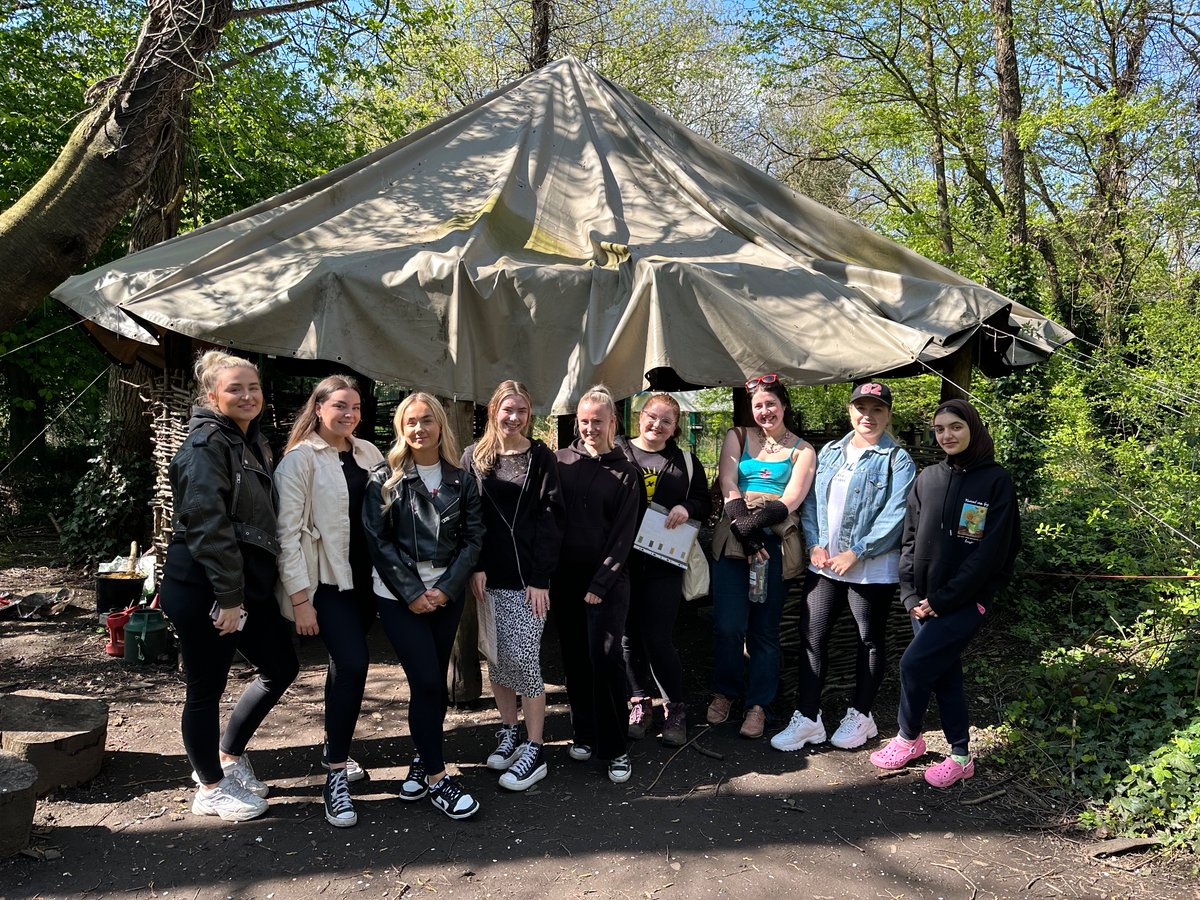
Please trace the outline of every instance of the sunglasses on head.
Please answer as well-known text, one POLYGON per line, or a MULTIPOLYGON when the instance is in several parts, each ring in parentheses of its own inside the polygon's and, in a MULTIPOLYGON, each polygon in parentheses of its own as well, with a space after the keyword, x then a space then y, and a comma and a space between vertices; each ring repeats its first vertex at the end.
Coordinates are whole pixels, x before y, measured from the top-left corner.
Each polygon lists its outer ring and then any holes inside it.
POLYGON ((751 391, 761 385, 769 385, 778 382, 779 378, 777 374, 771 373, 749 379, 745 384, 746 390, 751 391))

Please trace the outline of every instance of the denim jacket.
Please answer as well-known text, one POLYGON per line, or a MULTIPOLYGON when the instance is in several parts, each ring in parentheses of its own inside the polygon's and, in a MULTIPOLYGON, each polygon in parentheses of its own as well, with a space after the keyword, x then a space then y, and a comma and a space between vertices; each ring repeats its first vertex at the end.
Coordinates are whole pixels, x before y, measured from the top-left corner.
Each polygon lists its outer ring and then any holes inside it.
MULTIPOLYGON (((839 548, 852 550, 859 559, 878 557, 899 548, 908 494, 916 474, 916 467, 910 455, 885 433, 874 447, 867 448, 855 467, 848 487, 838 544, 839 548)), ((841 439, 827 444, 819 453, 814 483, 800 509, 807 547, 829 547, 827 504, 831 481, 845 460, 844 449, 853 436, 853 431, 841 439)))

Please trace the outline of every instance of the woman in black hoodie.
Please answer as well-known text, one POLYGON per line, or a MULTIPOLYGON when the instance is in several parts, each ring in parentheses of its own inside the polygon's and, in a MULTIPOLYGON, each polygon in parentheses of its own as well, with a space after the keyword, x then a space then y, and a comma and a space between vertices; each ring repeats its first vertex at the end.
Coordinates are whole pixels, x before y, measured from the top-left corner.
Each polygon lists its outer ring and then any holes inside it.
POLYGON ((1007 582, 1020 544, 1018 502, 1009 473, 995 461, 993 441, 973 405, 959 399, 942 403, 934 413, 934 433, 947 458, 921 472, 908 498, 900 564, 901 597, 913 620, 914 638, 900 661, 901 695, 898 719, 900 733, 886 747, 870 755, 872 763, 882 769, 899 769, 927 751, 920 730, 931 696, 937 696, 943 729, 952 752, 944 761, 926 770, 925 780, 942 789, 974 775, 974 764, 969 755, 969 723, 960 656, 982 623, 992 596, 1007 582))
POLYGON ((559 564, 550 584, 572 712, 573 741, 568 750, 571 759, 586 761, 595 753, 608 762, 608 777, 617 784, 629 780, 632 768, 626 749, 626 676, 621 644, 630 599, 626 562, 635 538, 641 493, 641 477, 620 449, 615 448, 616 409, 611 395, 602 384, 585 392, 577 407, 578 441, 556 452, 565 516, 559 564))

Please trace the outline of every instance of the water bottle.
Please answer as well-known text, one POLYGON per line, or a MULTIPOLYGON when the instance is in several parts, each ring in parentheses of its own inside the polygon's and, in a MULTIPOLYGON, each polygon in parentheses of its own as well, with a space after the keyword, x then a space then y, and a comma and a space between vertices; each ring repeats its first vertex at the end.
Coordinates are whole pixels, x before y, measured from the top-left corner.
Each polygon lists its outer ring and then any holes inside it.
POLYGON ((749 572, 749 601, 753 603, 764 603, 767 596, 768 560, 755 560, 750 563, 749 572))

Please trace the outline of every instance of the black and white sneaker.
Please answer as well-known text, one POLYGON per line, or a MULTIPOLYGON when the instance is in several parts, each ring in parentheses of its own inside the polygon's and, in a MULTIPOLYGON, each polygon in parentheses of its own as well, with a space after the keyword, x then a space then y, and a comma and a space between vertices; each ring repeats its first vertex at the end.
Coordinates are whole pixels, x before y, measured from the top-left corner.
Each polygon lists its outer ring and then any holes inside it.
MULTIPOLYGON (((345 770, 348 783, 354 783, 365 780, 369 777, 368 773, 358 762, 348 756, 345 761, 345 770)), ((321 762, 322 769, 330 770, 328 758, 328 746, 326 745, 323 750, 321 762)))
POLYGON ((327 777, 323 793, 325 817, 330 824, 336 827, 351 827, 357 823, 357 817, 349 792, 348 778, 345 769, 335 769, 330 771, 327 777))
POLYGON ((590 760, 593 754, 592 748, 588 745, 575 742, 571 742, 568 747, 568 754, 571 759, 577 761, 586 761, 590 760))
POLYGON ((502 724, 500 729, 496 733, 498 744, 494 751, 487 758, 486 765, 490 770, 505 771, 514 763, 521 754, 522 746, 519 739, 519 724, 507 725, 502 724))
POLYGON ((414 801, 425 797, 429 792, 426 770, 419 756, 413 759, 405 779, 401 785, 399 792, 399 799, 406 801, 414 801))
POLYGON ((608 770, 608 779, 614 783, 622 783, 626 782, 630 779, 632 771, 631 760, 627 753, 609 761, 608 770))
POLYGON ((480 804, 451 776, 447 774, 434 785, 429 787, 430 798, 434 807, 442 811, 452 819, 465 819, 475 814, 480 809, 480 804))
POLYGON ((523 791, 545 778, 548 768, 543 756, 542 745, 528 741, 521 745, 520 754, 516 760, 499 779, 500 786, 513 791, 523 791))

